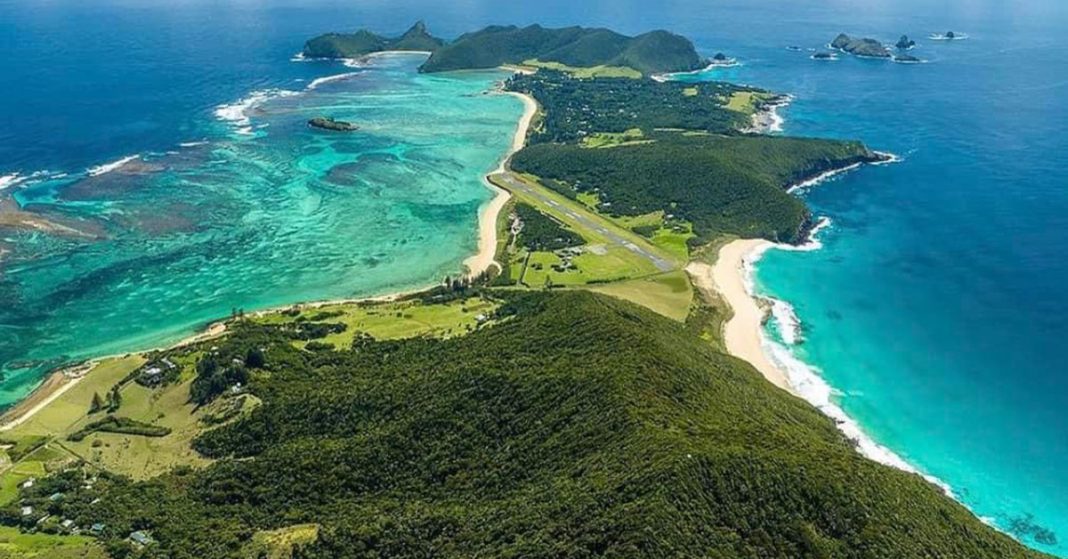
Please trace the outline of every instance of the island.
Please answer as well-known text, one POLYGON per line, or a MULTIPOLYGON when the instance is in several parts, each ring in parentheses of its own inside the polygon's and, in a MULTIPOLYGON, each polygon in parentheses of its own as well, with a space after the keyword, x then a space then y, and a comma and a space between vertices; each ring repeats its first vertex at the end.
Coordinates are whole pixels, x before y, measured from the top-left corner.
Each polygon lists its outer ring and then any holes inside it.
POLYGON ((366 30, 361 30, 354 33, 328 33, 306 41, 301 55, 306 58, 319 58, 336 59, 357 58, 381 52, 394 51, 431 52, 441 47, 445 41, 432 36, 428 31, 424 22, 420 21, 399 37, 388 38, 366 30))
POLYGON ((893 62, 904 63, 920 63, 924 61, 916 56, 900 53, 893 56, 893 62))
POLYGON ((328 117, 316 117, 309 120, 308 124, 310 127, 333 131, 348 132, 359 130, 359 126, 349 122, 338 120, 328 117))
POLYGON ((897 49, 902 50, 907 50, 915 47, 916 44, 914 40, 912 40, 906 35, 902 35, 898 41, 895 45, 897 49))
POLYGON ((155 557, 321 559, 368 557, 937 557, 947 559, 1042 559, 1040 555, 990 527, 922 476, 867 459, 831 419, 800 397, 782 372, 749 358, 727 334, 740 317, 756 337, 764 316, 742 286, 743 261, 719 250, 738 242, 805 244, 817 221, 803 200, 790 193, 796 185, 888 158, 858 141, 771 135, 754 126, 789 97, 757 87, 713 81, 694 83, 650 77, 665 69, 702 67, 689 42, 654 32, 631 38, 609 32, 503 27, 438 48, 438 68, 469 69, 536 59, 544 64, 504 79, 495 94, 516 96, 524 106, 511 150, 486 180, 498 194, 482 217, 490 263, 392 297, 289 305, 256 313, 235 310, 204 333, 175 346, 92 361, 57 372, 41 392, 5 416, 0 432, 0 534, 17 546, 28 537, 50 557, 139 558, 155 557), (608 75, 591 70, 607 62, 631 71, 608 75), (719 282, 713 263, 735 281, 719 282), (557 37, 553 45, 526 39, 557 37))
POLYGON ((890 58, 892 53, 880 42, 874 39, 868 38, 854 38, 844 33, 837 36, 829 45, 833 48, 851 54, 862 57, 883 58, 890 58))
POLYGON ((387 39, 364 29, 352 34, 329 33, 309 40, 304 47, 303 56, 311 58, 355 58, 385 51, 423 51, 433 53, 420 68, 424 73, 466 69, 486 69, 509 65, 541 66, 556 65, 562 68, 586 68, 608 70, 624 68, 645 75, 698 70, 708 65, 709 61, 700 57, 689 39, 661 30, 630 37, 602 28, 569 27, 556 29, 533 25, 525 27, 507 26, 493 26, 462 35, 454 41, 446 42, 429 35, 424 24, 420 22, 398 39, 387 39))

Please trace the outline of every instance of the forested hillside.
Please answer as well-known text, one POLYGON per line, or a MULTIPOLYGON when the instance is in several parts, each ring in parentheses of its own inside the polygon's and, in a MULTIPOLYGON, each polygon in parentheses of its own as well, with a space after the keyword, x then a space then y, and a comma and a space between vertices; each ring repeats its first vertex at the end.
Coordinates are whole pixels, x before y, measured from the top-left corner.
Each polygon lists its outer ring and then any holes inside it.
POLYGON ((302 52, 305 57, 312 58, 356 58, 381 51, 433 51, 441 47, 444 41, 430 35, 424 23, 419 21, 400 37, 390 38, 381 36, 367 30, 362 30, 352 33, 328 33, 314 38, 306 42, 302 52))
MULTIPOLYGON (((294 557, 333 559, 364 557, 714 557, 725 558, 871 557, 1010 558, 1039 556, 983 524, 923 479, 862 459, 826 416, 768 383, 743 362, 717 353, 679 324, 624 302, 583 292, 517 294, 498 311, 504 322, 458 339, 375 342, 362 336, 344 351, 302 351, 293 346, 285 326, 240 325, 216 350, 218 357, 250 363, 250 390, 264 402, 248 417, 200 436, 195 447, 220 461, 203 470, 184 469, 141 483, 100 475, 89 485, 77 470, 22 491, 24 500, 85 525, 97 523, 113 557, 238 558, 255 533, 292 526, 317 525, 319 537, 295 550, 294 557), (153 542, 141 550, 125 539, 134 529, 149 534, 153 542)), ((14 504, 1 516, 6 524, 20 521, 14 504)))
POLYGON ((691 222, 697 236, 690 243, 703 244, 718 235, 727 234, 795 243, 803 239, 810 225, 810 215, 802 201, 786 192, 788 186, 830 170, 881 159, 859 142, 746 134, 738 132, 749 121, 749 114, 727 108, 733 95, 767 94, 761 90, 714 82, 695 84, 624 79, 577 79, 560 72, 539 71, 535 76, 516 76, 508 82, 507 88, 532 95, 545 110, 540 127, 530 133, 531 144, 513 157, 512 169, 547 179, 545 185, 573 198, 580 194, 597 195, 597 210, 610 215, 633 216, 660 211, 691 222), (629 141, 605 142, 630 129, 629 141), (607 149, 588 148, 607 144, 607 149))
POLYGON ((625 36, 610 30, 573 27, 554 29, 532 25, 521 28, 514 26, 491 26, 479 31, 465 34, 434 53, 422 67, 422 71, 431 72, 478 68, 493 68, 506 64, 520 64, 529 60, 560 63, 575 67, 614 66, 631 68, 645 74, 694 70, 705 64, 688 39, 663 31, 654 31, 634 37, 625 36))

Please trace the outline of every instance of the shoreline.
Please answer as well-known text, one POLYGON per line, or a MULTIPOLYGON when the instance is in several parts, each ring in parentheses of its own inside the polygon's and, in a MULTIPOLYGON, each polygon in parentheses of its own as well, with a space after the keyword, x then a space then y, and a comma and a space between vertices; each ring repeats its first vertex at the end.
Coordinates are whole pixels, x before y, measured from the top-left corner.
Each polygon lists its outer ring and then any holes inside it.
MULTIPOLYGON (((42 382, 24 397, 0 415, 0 432, 8 431, 23 423, 57 399, 95 369, 101 362, 131 354, 142 354, 179 348, 211 339, 222 335, 226 332, 228 318, 211 321, 194 333, 172 344, 140 350, 94 357, 53 371, 44 376, 42 382)), ((499 264, 495 261, 497 238, 496 223, 499 215, 512 195, 506 191, 487 180, 490 175, 507 171, 508 162, 513 154, 523 148, 528 130, 538 109, 536 101, 528 95, 504 91, 500 93, 518 97, 524 102, 524 112, 521 116, 508 151, 502 156, 497 167, 488 174, 482 176, 483 184, 496 195, 479 209, 479 236, 478 251, 463 261, 466 277, 475 277, 499 264)), ((391 302, 432 289, 431 285, 367 297, 300 302, 258 310, 247 314, 255 317, 292 308, 314 309, 332 305, 391 302)))
POLYGON ((487 271, 492 267, 501 267, 495 260, 497 246, 497 222, 499 215, 511 197, 510 193, 490 181, 489 176, 506 172, 511 157, 524 147, 529 128, 538 109, 536 101, 526 94, 502 91, 501 93, 519 98, 524 103, 524 111, 516 128, 510 148, 501 159, 498 166, 490 173, 482 177, 483 184, 495 195, 491 200, 483 205, 479 212, 479 235, 478 252, 465 260, 464 265, 467 270, 467 278, 475 277, 487 271))
MULTIPOLYGON (((757 263, 770 249, 797 250, 791 245, 781 245, 762 239, 740 239, 729 242, 720 249, 714 265, 700 264, 687 269, 706 286, 711 286, 733 311, 733 316, 723 325, 723 338, 728 354, 748 362, 769 382, 804 400, 835 422, 840 432, 854 444, 859 454, 871 460, 906 472, 919 475, 958 502, 950 486, 938 478, 924 473, 891 450, 872 439, 855 419, 849 416, 834 400, 835 390, 822 376, 818 370, 797 358, 786 344, 781 344, 769 338, 763 327, 768 320, 772 319, 776 303, 785 305, 793 312, 788 303, 761 296, 755 290, 753 278, 757 263)), ((821 246, 814 234, 810 234, 808 244, 815 249, 821 246)))

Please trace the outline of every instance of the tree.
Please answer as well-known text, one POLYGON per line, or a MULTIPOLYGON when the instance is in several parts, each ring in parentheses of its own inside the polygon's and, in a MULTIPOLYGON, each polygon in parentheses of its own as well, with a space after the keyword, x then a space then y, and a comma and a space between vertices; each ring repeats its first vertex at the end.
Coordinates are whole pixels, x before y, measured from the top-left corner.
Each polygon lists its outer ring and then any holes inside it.
POLYGON ((103 401, 98 392, 94 392, 89 410, 89 414, 94 414, 102 410, 104 405, 103 401))

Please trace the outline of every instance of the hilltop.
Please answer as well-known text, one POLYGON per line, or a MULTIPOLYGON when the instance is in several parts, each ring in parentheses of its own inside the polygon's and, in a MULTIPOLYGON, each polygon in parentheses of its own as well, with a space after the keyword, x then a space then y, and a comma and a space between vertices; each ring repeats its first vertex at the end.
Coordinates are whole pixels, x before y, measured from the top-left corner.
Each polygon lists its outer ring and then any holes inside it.
POLYGON ((494 68, 508 64, 555 64, 579 68, 602 67, 626 69, 647 75, 700 69, 709 63, 698 55, 692 43, 686 38, 664 31, 652 31, 632 38, 607 29, 575 27, 553 29, 535 25, 521 28, 514 26, 492 26, 463 35, 449 43, 430 35, 423 23, 419 22, 403 35, 392 39, 364 30, 349 34, 337 33, 324 34, 310 40, 304 46, 303 55, 310 58, 354 58, 378 52, 400 50, 433 52, 420 70, 426 72, 494 68))
POLYGON ((354 33, 330 33, 318 36, 306 42, 302 52, 303 56, 310 58, 356 58, 383 51, 434 51, 443 45, 444 41, 432 36, 428 31, 424 23, 420 20, 401 36, 393 38, 384 37, 367 30, 361 30, 354 33))
MULTIPOLYGON (((511 296, 495 313, 498 324, 451 340, 416 339, 382 342, 356 337, 350 349, 305 351, 291 345, 293 322, 276 325, 240 324, 213 352, 227 363, 232 355, 248 365, 249 388, 263 403, 245 417, 199 436, 193 446, 218 462, 201 470, 178 470, 140 483, 103 475, 88 485, 72 474, 24 492, 33 507, 57 490, 65 495, 47 506, 57 515, 104 526, 103 538, 112 554, 130 547, 121 540, 134 529, 152 535, 152 557, 234 558, 250 536, 309 526, 312 532, 293 557, 602 557, 873 557, 1014 558, 1040 557, 986 526, 924 479, 861 458, 825 415, 764 381, 748 364, 716 352, 682 325, 625 302, 584 292, 511 296)), ((18 518, 13 508, 3 518, 18 518)))
POLYGON ((652 31, 632 38, 607 29, 575 27, 553 29, 531 24, 527 27, 505 26, 491 26, 479 31, 465 34, 435 52, 421 69, 427 72, 432 72, 474 68, 492 68, 507 64, 521 64, 528 61, 553 62, 575 67, 589 67, 604 66, 630 68, 647 75, 658 73, 696 70, 708 63, 697 54, 692 43, 686 38, 664 31, 652 31))

